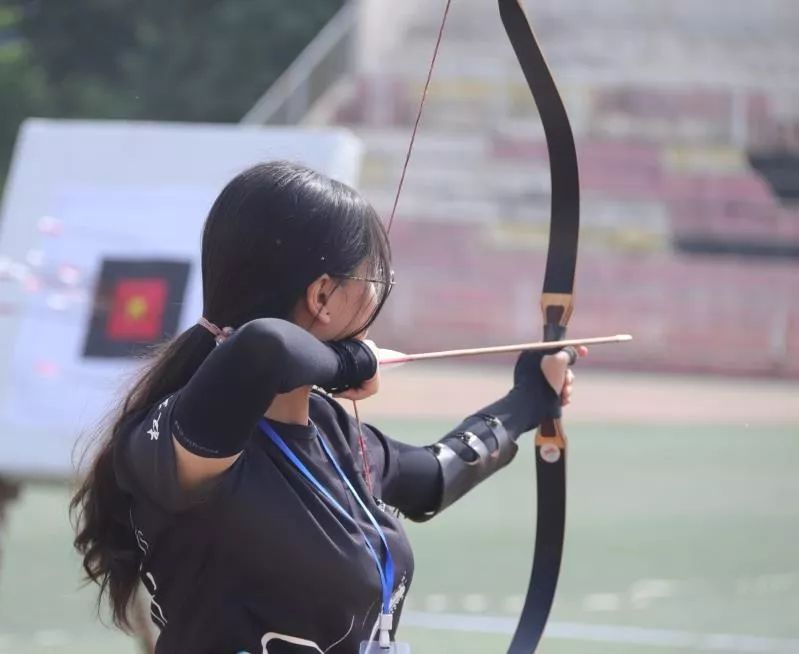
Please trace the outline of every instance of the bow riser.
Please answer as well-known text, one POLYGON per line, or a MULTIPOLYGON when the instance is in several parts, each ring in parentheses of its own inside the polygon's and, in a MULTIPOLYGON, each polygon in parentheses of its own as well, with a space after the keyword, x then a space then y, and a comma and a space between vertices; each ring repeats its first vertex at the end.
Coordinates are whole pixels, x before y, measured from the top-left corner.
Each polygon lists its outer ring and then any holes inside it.
POLYGON ((545 292, 542 293, 540 305, 544 321, 543 338, 544 341, 558 341, 565 339, 566 329, 574 309, 574 301, 573 294, 569 293, 561 293, 545 292))

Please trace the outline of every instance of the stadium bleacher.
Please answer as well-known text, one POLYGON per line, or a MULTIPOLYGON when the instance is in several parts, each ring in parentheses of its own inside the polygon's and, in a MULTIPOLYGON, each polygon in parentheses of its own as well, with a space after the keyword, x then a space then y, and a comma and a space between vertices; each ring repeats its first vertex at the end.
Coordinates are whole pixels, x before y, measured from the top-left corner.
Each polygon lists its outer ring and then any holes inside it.
MULTIPOLYGON (((614 0, 605 2, 532 0, 526 4, 570 113, 578 143, 583 207, 583 226, 573 333, 585 335, 629 331, 638 337, 629 348, 597 351, 591 361, 603 365, 799 376, 799 205, 791 200, 791 188, 799 198, 799 144, 790 138, 799 122, 799 61, 795 55, 799 18, 793 0, 768 0, 768 11, 759 3, 737 0, 690 1, 614 0), (789 153, 778 161, 782 198, 764 171, 776 154, 789 153)), ((400 282, 380 327, 389 340, 409 350, 527 339, 539 320, 535 304, 547 240, 549 185, 546 147, 537 115, 491 3, 463 0, 452 9, 392 237, 400 282)), ((425 3, 395 50, 356 79, 327 120, 350 125, 367 144, 361 186, 381 213, 389 213, 439 21, 440 3, 425 3)))

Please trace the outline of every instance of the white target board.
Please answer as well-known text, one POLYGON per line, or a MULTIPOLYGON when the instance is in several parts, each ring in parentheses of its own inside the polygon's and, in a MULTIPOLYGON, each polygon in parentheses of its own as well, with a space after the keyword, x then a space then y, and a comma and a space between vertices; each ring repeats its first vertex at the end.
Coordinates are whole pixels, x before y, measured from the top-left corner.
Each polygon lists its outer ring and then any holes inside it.
POLYGON ((0 475, 24 478, 65 478, 74 475, 73 451, 77 438, 90 432, 119 403, 121 386, 134 375, 138 364, 130 346, 160 339, 162 335, 182 331, 196 321, 202 309, 199 253, 204 219, 217 194, 236 173, 257 162, 279 159, 297 161, 354 186, 362 158, 360 142, 346 130, 118 122, 28 120, 21 129, 0 214, 0 475))

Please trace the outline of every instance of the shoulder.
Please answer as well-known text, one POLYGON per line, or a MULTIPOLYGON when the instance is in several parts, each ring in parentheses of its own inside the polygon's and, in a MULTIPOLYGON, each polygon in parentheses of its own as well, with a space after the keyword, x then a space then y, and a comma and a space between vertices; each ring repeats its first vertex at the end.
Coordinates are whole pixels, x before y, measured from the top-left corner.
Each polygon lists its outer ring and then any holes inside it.
POLYGON ((335 425, 344 435, 348 439, 362 432, 369 438, 376 438, 382 441, 384 437, 381 432, 370 424, 363 423, 359 424, 354 416, 348 412, 340 402, 330 395, 320 390, 314 390, 311 394, 310 399, 309 412, 311 419, 321 427, 329 427, 335 425))
POLYGON ((147 500, 167 511, 175 511, 184 509, 191 505, 199 494, 189 493, 182 486, 178 477, 176 454, 173 441, 172 411, 177 399, 179 391, 160 399, 148 406, 132 413, 120 423, 115 439, 114 456, 114 468, 119 485, 135 498, 147 500))
POLYGON ((382 431, 371 424, 363 423, 359 425, 355 417, 348 412, 340 402, 330 395, 320 390, 314 390, 311 394, 309 412, 312 420, 322 426, 329 425, 334 422, 346 436, 362 433, 369 440, 377 440, 381 446, 386 447, 387 438, 382 431))
POLYGON ((333 420, 343 427, 350 424, 354 420, 338 401, 333 397, 320 389, 314 389, 310 396, 309 412, 312 419, 316 422, 323 420, 333 420))
POLYGON ((169 435, 169 418, 177 394, 172 394, 147 406, 131 412, 122 418, 116 429, 116 440, 117 450, 124 450, 132 446, 140 450, 150 451, 154 449, 164 449, 158 445, 163 445, 169 435))

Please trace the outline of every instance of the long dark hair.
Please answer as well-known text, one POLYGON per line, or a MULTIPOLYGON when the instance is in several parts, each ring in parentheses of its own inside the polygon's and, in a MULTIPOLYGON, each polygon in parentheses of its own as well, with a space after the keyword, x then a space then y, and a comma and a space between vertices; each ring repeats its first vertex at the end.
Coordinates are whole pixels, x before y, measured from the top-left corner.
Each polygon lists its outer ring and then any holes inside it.
MULTIPOLYGON (((353 335, 374 321, 390 290, 390 251, 386 232, 374 209, 352 188, 302 166, 285 162, 272 162, 255 166, 239 174, 225 187, 213 205, 205 223, 202 246, 203 316, 217 325, 236 328, 252 320, 265 317, 288 318, 309 284, 325 272, 335 279, 351 275, 366 262, 369 276, 378 280, 378 303, 364 324, 353 327, 353 335)), ((114 624, 129 631, 128 608, 137 589, 139 557, 129 518, 131 497, 118 486, 113 463, 115 447, 131 424, 157 402, 184 386, 215 346, 214 337, 197 324, 160 347, 151 356, 116 413, 100 431, 100 439, 90 469, 69 506, 78 531, 73 545, 82 555, 86 578, 99 584, 98 607, 107 593, 114 624)))

